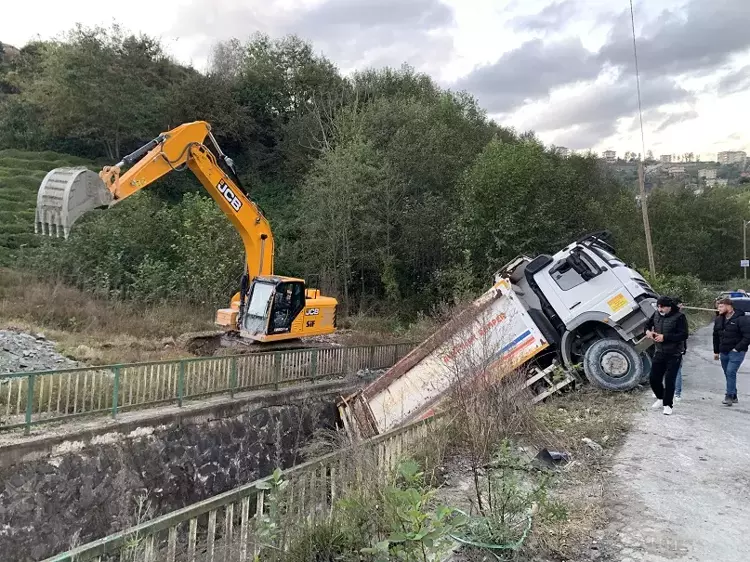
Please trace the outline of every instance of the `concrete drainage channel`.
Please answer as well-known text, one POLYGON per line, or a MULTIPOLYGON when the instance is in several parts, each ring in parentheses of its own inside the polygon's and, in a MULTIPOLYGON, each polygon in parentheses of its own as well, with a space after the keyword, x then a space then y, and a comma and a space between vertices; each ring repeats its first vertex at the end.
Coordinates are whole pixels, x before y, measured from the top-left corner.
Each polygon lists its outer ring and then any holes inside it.
POLYGON ((0 551, 4 552, 3 561, 38 561, 70 548, 72 536, 79 545, 217 495, 270 474, 277 467, 288 468, 304 460, 304 448, 318 431, 336 429, 336 398, 359 387, 349 381, 336 381, 313 387, 296 387, 250 399, 230 401, 129 422, 121 421, 116 426, 17 443, 0 448, 0 458, 17 462, 0 467, 0 479, 7 484, 0 494, 0 511, 10 524, 0 533, 0 551))
MULTIPOLYGON (((330 353, 312 350, 93 368, 74 365, 72 370, 22 372, 0 375, 0 429, 25 428, 30 435, 19 435, 18 431, 0 432, 0 479, 7 484, 0 494, 0 512, 8 523, 0 529, 0 549, 8 562, 36 561, 85 543, 228 491, 268 475, 275 467, 289 468, 305 460, 305 448, 316 433, 337 427, 336 398, 356 391, 406 354, 412 345, 336 348, 330 353), (136 389, 147 385, 166 391, 183 389, 159 404, 142 393, 140 403, 136 389)), ((56 360, 53 345, 40 336, 11 333, 12 344, 2 339, 3 365, 8 365, 8 356, 30 368, 56 360)))

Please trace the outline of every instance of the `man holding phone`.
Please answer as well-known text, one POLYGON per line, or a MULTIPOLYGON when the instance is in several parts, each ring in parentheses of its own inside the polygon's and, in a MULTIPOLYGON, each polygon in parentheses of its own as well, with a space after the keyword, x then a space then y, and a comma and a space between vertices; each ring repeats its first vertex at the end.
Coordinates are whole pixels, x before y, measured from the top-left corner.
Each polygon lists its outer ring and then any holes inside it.
POLYGON ((657 310, 647 324, 646 336, 654 340, 656 349, 652 364, 650 379, 651 386, 657 400, 652 408, 663 408, 663 414, 672 415, 676 379, 689 333, 687 320, 683 313, 679 311, 677 304, 670 297, 662 296, 657 301, 657 310))

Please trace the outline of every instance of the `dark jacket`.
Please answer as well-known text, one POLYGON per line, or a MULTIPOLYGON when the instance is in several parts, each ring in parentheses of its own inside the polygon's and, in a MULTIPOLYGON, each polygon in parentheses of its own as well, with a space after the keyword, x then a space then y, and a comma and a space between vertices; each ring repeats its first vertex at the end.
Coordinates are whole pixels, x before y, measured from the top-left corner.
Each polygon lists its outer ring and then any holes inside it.
POLYGON ((663 316, 657 311, 647 323, 646 328, 664 336, 664 341, 655 343, 656 352, 668 355, 680 355, 685 352, 689 331, 687 320, 684 314, 674 308, 667 315, 663 316))
POLYGON ((739 311, 735 310, 733 316, 728 319, 723 315, 718 315, 714 320, 713 343, 714 353, 727 353, 734 350, 743 352, 747 351, 750 344, 750 317, 739 311))

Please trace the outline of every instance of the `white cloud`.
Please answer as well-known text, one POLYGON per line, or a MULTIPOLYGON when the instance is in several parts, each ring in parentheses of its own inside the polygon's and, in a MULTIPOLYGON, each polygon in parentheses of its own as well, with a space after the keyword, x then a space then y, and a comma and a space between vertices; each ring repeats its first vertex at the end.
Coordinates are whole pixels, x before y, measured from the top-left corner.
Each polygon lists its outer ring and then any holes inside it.
MULTIPOLYGON (((504 123, 523 129, 533 126, 544 141, 584 148, 640 151, 640 131, 632 126, 637 113, 629 11, 598 0, 179 0, 163 4, 149 0, 129 0, 126 5, 98 0, 30 1, 5 5, 0 23, 0 41, 20 46, 35 37, 50 38, 70 29, 77 21, 85 25, 108 25, 116 20, 126 28, 161 38, 168 52, 182 62, 204 68, 211 43, 234 36, 244 40, 257 30, 279 35, 292 32, 310 40, 345 71, 372 65, 408 63, 433 75, 442 85, 464 85, 504 123)), ((750 34, 750 11, 745 0, 718 0, 712 4, 697 0, 642 0, 636 4, 647 147, 655 151, 708 153, 723 149, 747 148, 750 141, 750 34)))

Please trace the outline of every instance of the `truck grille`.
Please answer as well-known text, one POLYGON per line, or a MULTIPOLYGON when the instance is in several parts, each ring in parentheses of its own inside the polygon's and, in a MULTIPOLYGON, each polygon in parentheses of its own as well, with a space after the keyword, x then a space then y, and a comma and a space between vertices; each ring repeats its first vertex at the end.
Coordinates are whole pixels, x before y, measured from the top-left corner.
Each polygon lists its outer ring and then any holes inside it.
POLYGON ((636 281, 640 287, 644 289, 646 292, 655 297, 657 296, 655 292, 651 286, 645 281, 640 279, 634 278, 634 281, 636 281))

